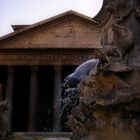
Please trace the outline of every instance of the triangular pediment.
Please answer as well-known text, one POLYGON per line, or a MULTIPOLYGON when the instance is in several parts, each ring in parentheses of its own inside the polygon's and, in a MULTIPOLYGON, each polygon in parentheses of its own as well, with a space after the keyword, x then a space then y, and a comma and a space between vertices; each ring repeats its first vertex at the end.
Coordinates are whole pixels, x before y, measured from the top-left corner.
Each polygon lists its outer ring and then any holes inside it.
POLYGON ((91 18, 76 12, 72 11, 69 11, 53 17, 37 23, 32 25, 26 26, 12 33, 0 38, 0 48, 3 49, 10 48, 14 49, 21 48, 43 48, 41 49, 48 48, 100 48, 100 39, 101 29, 96 21, 95 21, 91 18))

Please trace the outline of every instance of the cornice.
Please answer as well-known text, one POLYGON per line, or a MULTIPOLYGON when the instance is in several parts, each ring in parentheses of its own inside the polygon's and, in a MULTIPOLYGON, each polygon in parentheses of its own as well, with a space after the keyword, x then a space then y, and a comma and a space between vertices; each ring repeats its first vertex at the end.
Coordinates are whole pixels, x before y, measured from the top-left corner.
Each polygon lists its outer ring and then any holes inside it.
POLYGON ((56 48, 19 48, 21 49, 15 48, 0 48, 0 53, 13 53, 14 51, 14 53, 18 52, 16 53, 21 52, 44 52, 42 53, 47 52, 63 52, 61 53, 70 52, 68 53, 72 52, 76 52, 75 53, 80 51, 81 52, 92 52, 96 50, 100 50, 97 48, 92 48, 94 49, 90 48, 69 48, 65 49, 61 48, 60 49, 56 48))

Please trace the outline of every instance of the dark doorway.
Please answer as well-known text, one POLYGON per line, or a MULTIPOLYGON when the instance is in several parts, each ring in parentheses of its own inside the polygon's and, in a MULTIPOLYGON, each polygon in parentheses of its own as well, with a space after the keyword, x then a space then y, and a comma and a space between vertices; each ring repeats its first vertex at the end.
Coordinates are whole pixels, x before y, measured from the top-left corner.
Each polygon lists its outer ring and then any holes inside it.
MULTIPOLYGON (((36 131, 45 131, 49 132, 53 131, 53 109, 54 89, 54 66, 39 66, 37 76, 38 74, 38 90, 36 114, 36 131)), ((13 101, 12 120, 12 131, 27 131, 28 129, 28 119, 29 113, 28 115, 29 107, 29 97, 30 85, 30 81, 31 71, 29 66, 17 66, 16 65, 15 70, 13 97, 13 101)), ((62 70, 62 82, 66 76, 70 74, 75 70, 76 66, 70 66, 64 66, 62 70)))
POLYGON ((15 67, 15 76, 14 83, 13 98, 13 102, 12 119, 12 131, 27 131, 28 125, 28 117, 29 101, 29 96, 30 80, 30 67, 26 66, 19 66, 15 67))
POLYGON ((40 66, 38 70, 38 103, 37 120, 37 125, 36 127, 37 131, 44 131, 51 132, 53 128, 52 129, 53 123, 53 101, 54 85, 54 67, 52 66, 40 66))

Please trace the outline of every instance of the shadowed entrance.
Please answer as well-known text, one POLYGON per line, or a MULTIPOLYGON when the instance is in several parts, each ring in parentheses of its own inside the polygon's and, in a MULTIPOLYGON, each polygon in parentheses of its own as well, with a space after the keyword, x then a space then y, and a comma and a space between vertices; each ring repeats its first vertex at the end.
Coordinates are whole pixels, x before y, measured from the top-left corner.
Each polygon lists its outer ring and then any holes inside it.
POLYGON ((39 66, 38 71, 38 99, 37 118, 36 130, 39 131, 48 131, 48 132, 52 131, 53 117, 53 100, 54 84, 54 70, 53 66, 39 66))
POLYGON ((30 81, 30 67, 28 66, 16 66, 15 69, 14 77, 14 81, 13 98, 13 102, 12 119, 12 131, 27 131, 28 123, 28 117, 29 101, 29 97, 30 81))

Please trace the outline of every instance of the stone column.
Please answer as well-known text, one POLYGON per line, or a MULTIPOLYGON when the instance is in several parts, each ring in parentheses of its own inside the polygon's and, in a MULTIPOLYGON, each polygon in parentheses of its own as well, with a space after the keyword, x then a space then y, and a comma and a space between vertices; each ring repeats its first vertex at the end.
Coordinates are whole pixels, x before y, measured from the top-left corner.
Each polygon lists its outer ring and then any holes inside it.
POLYGON ((11 129, 12 112, 12 110, 13 106, 12 108, 13 104, 13 94, 14 80, 14 67, 10 67, 12 66, 8 67, 7 81, 6 90, 6 97, 5 97, 7 102, 8 102, 9 107, 8 112, 8 122, 7 131, 10 132, 11 132, 12 127, 11 129))
POLYGON ((0 83, 0 101, 3 101, 3 83, 0 83))
POLYGON ((60 131, 61 117, 61 75, 62 67, 60 66, 55 66, 54 69, 54 77, 55 75, 54 80, 54 103, 53 118, 53 131, 58 132, 60 131))
POLYGON ((36 112, 37 98, 37 91, 38 93, 37 84, 37 66, 32 66, 31 69, 31 74, 30 85, 30 89, 29 104, 29 118, 28 127, 28 131, 35 131, 36 119, 36 112))

